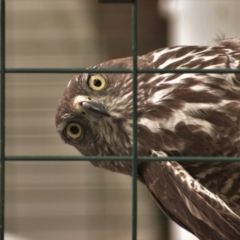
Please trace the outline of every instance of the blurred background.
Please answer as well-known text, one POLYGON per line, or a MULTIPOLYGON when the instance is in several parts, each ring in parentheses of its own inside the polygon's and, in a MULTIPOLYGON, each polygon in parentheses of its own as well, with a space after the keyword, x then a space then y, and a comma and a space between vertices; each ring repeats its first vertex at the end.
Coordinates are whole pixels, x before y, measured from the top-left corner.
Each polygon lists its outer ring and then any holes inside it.
MULTIPOLYGON (((5 228, 7 240, 13 239, 30 240, 74 239, 89 240, 131 239, 131 178, 95 168, 88 162, 73 162, 67 161, 51 162, 6 162, 5 228)), ((132 54, 131 37, 131 4, 100 4, 95 0, 6 0, 6 68, 84 68, 109 59, 128 56, 132 54)), ((55 130, 54 118, 58 102, 72 74, 6 74, 6 156, 25 156, 29 155, 44 156, 74 156, 79 154, 75 149, 62 143, 55 130)), ((138 19, 139 55, 161 47, 178 44, 197 44, 206 45, 213 44, 215 38, 224 34, 228 37, 239 36, 240 2, 235 0, 138 0, 138 19)), ((167 220, 157 208, 145 189, 139 183, 138 200, 138 240, 170 239, 175 240, 194 240, 193 236, 177 229, 172 223, 168 224, 167 220)))

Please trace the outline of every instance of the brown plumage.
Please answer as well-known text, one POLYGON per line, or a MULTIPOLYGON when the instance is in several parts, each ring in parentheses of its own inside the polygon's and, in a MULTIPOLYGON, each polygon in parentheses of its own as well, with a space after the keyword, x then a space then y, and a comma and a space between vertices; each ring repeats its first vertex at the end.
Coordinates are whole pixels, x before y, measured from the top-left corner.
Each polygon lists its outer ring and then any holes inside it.
MULTIPOLYGON (((138 74, 138 152, 140 156, 175 156, 240 156, 240 74, 190 73, 177 74, 172 73, 160 74, 144 74, 138 74)), ((146 186, 150 193, 164 213, 180 225, 194 234, 201 239, 240 239, 240 162, 168 162, 161 161, 157 162, 138 162, 138 179, 146 186)), ((58 107, 56 117, 56 124, 57 130, 63 140, 77 149, 82 155, 109 156, 124 156, 132 154, 132 74, 81 74, 76 76, 69 82, 58 107)), ((196 46, 180 46, 160 49, 145 55, 138 57, 138 68, 143 69, 156 69, 160 68, 175 69, 183 68, 216 69, 240 69, 240 38, 220 40, 217 45, 212 47, 196 46)), ((93 162, 95 166, 130 175, 132 174, 131 163, 119 161, 93 162)), ((132 57, 107 61, 92 68, 98 69, 105 68, 132 68, 132 57)))

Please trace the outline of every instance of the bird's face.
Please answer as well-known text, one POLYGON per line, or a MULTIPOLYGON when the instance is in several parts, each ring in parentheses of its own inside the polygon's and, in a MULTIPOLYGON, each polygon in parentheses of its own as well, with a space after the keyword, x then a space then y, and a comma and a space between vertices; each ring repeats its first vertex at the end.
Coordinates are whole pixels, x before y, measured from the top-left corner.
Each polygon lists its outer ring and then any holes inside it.
MULTIPOLYGON (((69 82, 58 107, 56 118, 56 122, 57 130, 63 140, 76 148, 84 155, 130 155, 131 151, 132 99, 132 78, 131 74, 81 74, 76 76, 69 82)), ((101 64, 93 68, 107 68, 107 63, 101 64)), ((116 67, 119 67, 116 62, 116 67)))

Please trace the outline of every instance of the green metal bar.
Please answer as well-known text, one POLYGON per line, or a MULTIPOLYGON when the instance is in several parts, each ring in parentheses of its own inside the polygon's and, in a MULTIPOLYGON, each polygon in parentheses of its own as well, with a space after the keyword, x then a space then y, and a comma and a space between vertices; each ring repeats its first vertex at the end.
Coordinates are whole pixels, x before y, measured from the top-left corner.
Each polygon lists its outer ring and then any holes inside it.
POLYGON ((132 3, 132 0, 98 0, 98 3, 115 3, 119 4, 128 3, 132 3))
POLYGON ((140 69, 139 68, 138 73, 181 73, 215 73, 219 74, 228 73, 240 73, 240 69, 206 69, 140 69))
MULTIPOLYGON (((49 74, 54 73, 52 74, 63 73, 67 73, 65 74, 72 73, 124 73, 133 73, 133 69, 113 69, 115 68, 109 69, 97 69, 75 68, 65 68, 61 69, 57 68, 8 68, 4 70, 5 73, 26 74, 34 74, 32 73, 41 74, 47 73, 49 74)), ((240 69, 136 69, 134 70, 138 73, 190 73, 215 73, 219 74, 230 73, 240 73, 240 69)))
MULTIPOLYGON (((5 161, 104 161, 133 161, 133 157, 131 156, 79 156, 5 156, 5 161)), ((228 161, 235 162, 240 161, 240 157, 190 157, 192 156, 184 157, 164 157, 160 158, 158 157, 142 156, 138 156, 137 159, 139 161, 175 161, 179 162, 186 161, 206 161, 223 162, 228 161)))
POLYGON ((1 103, 0 110, 0 156, 1 160, 0 165, 0 181, 1 191, 0 200, 1 204, 0 211, 0 239, 4 239, 4 211, 5 185, 5 123, 4 125, 5 117, 5 65, 5 1, 1 0, 1 53, 1 72, 0 87, 1 91, 0 102, 1 103))
POLYGON ((56 74, 60 73, 58 74, 79 73, 132 73, 132 70, 130 69, 96 69, 78 68, 65 68, 61 69, 57 68, 16 68, 7 68, 5 71, 5 73, 26 74, 52 74, 50 73, 56 74))
POLYGON ((137 59, 138 51, 137 27, 137 0, 134 0, 132 6, 132 48, 133 70, 133 127, 132 131, 133 135, 133 146, 132 157, 133 155, 132 164, 132 240, 137 240, 137 208, 138 204, 137 199, 137 169, 138 159, 137 161, 138 153, 138 147, 137 149, 138 138, 137 129, 138 131, 137 120, 137 103, 138 85, 137 81, 138 75, 138 63, 137 59))

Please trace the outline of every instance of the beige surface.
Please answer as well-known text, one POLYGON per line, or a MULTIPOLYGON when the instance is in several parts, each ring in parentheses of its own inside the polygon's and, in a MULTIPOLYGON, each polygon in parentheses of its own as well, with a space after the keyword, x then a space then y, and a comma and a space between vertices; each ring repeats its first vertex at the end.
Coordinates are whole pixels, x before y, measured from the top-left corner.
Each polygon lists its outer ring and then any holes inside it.
MULTIPOLYGON (((117 240, 131 239, 131 178, 106 172, 92 167, 90 163, 82 162, 66 162, 6 162, 6 220, 5 227, 8 232, 28 239, 45 240, 59 239, 104 240, 113 239, 117 240)), ((6 51, 7 55, 6 62, 8 68, 19 67, 60 67, 86 67, 108 58, 108 51, 104 40, 105 36, 100 35, 98 26, 100 19, 97 2, 93 0, 72 1, 50 0, 6 0, 6 7, 7 20, 6 29, 6 51)), ((6 79, 6 155, 78 155, 75 149, 62 143, 55 130, 54 119, 55 111, 60 97, 72 74, 7 74, 6 79)), ((139 240, 150 240, 159 239, 160 232, 164 232, 160 227, 159 212, 144 189, 139 187, 139 240)))

